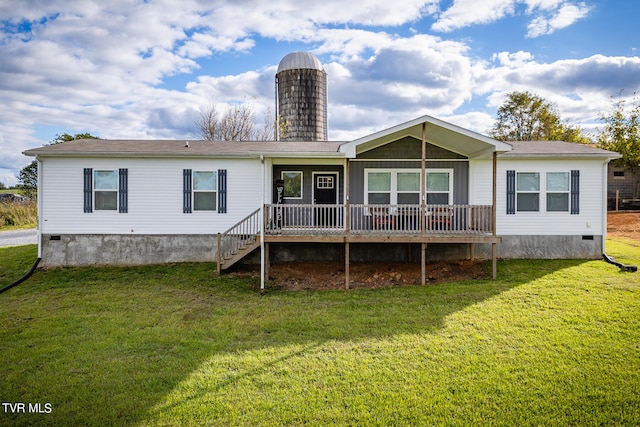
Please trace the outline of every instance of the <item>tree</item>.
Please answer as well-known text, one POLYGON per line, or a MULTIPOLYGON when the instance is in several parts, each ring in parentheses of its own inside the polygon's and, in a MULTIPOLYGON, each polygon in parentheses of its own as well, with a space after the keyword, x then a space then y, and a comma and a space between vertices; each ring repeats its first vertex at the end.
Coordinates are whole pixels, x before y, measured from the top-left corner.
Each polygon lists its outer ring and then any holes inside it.
MULTIPOLYGON (((266 141, 275 140, 276 136, 275 128, 276 124, 276 120, 272 115, 269 109, 265 115, 264 121, 261 127, 256 125, 256 116, 253 104, 247 103, 240 104, 228 108, 224 113, 220 115, 214 103, 210 103, 209 105, 201 110, 200 116, 195 123, 196 128, 194 132, 198 138, 211 141, 266 141)), ((288 123, 279 123, 279 131, 281 138, 286 134, 288 127, 288 123)))
POLYGON ((557 110, 552 104, 540 97, 527 92, 519 92, 515 91, 508 94, 504 103, 497 110, 497 120, 490 132, 493 138, 503 141, 532 141, 553 140, 585 143, 589 142, 589 138, 585 136, 579 127, 573 127, 563 123, 557 110))
MULTIPOLYGON (((38 168, 37 161, 33 160, 30 164, 24 167, 20 172, 18 176, 18 183, 17 187, 23 190, 23 191, 27 197, 31 197, 35 195, 38 181, 38 173, 37 175, 38 168)), ((72 135, 65 133, 61 135, 57 135, 50 143, 44 145, 51 145, 74 140, 83 139, 97 139, 99 138, 87 133, 72 135)))
POLYGON ((605 124, 598 135, 597 142, 601 148, 617 152, 622 155, 622 159, 616 161, 622 165, 633 169, 640 167, 640 102, 636 94, 634 94, 633 105, 628 109, 625 100, 620 97, 612 101, 612 106, 608 112, 601 114, 601 119, 605 124))

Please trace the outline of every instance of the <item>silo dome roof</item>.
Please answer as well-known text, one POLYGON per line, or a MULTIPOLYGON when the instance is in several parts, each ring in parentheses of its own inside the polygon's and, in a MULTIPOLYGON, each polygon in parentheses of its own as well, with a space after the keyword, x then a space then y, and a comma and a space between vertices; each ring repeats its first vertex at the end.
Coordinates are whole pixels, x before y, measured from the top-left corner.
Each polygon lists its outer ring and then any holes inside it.
POLYGON ((318 70, 323 71, 322 65, 316 56, 308 52, 293 52, 288 54, 280 61, 277 72, 278 73, 282 71, 296 69, 314 69, 318 70))

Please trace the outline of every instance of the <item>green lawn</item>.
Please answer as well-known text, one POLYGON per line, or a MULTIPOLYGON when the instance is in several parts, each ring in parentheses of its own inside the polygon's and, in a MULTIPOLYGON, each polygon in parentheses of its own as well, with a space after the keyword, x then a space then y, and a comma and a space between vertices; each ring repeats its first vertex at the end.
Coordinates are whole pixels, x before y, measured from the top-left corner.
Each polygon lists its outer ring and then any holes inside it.
MULTIPOLYGON (((40 404, 41 413, 11 413, 7 406, 0 407, 0 425, 167 426, 191 425, 248 426, 301 425, 341 425, 384 426, 423 425, 466 426, 471 425, 540 426, 640 425, 640 273, 625 273, 602 261, 557 260, 553 261, 500 261, 497 281, 483 280, 435 285, 344 291, 257 292, 258 280, 232 277, 212 278, 213 265, 189 264, 127 268, 70 268, 39 271, 24 283, 0 295, 0 401, 10 403, 40 404)), ((0 288, 27 272, 36 255, 36 246, 0 248, 0 288)), ((636 241, 611 240, 608 252, 623 262, 640 265, 640 251, 636 241)))

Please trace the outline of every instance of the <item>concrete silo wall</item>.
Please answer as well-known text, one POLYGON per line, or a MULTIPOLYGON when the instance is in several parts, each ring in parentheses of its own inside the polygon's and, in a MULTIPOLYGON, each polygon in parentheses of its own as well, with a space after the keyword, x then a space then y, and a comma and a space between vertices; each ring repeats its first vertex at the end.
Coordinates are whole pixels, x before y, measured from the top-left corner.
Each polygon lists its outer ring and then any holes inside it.
POLYGON ((323 70, 309 69, 293 69, 282 71, 277 74, 279 113, 281 122, 288 122, 288 129, 282 140, 299 141, 318 141, 327 140, 327 124, 326 105, 327 99, 326 74, 323 70))

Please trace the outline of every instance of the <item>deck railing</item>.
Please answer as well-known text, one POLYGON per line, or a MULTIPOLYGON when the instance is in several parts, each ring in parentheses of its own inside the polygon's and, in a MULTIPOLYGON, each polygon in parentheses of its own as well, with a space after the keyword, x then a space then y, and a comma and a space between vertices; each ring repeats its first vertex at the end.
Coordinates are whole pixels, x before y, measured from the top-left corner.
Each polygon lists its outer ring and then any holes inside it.
POLYGON ((441 233, 446 234, 474 234, 483 235, 492 234, 492 205, 427 205, 423 212, 419 205, 412 204, 388 205, 351 204, 347 215, 345 204, 330 205, 310 204, 267 204, 265 208, 265 234, 289 234, 312 235, 343 234, 347 232, 360 235, 441 233))
POLYGON ((239 249, 256 240, 257 235, 260 233, 260 210, 258 209, 233 226, 223 233, 218 234, 218 247, 219 259, 225 259, 236 253, 239 249))

